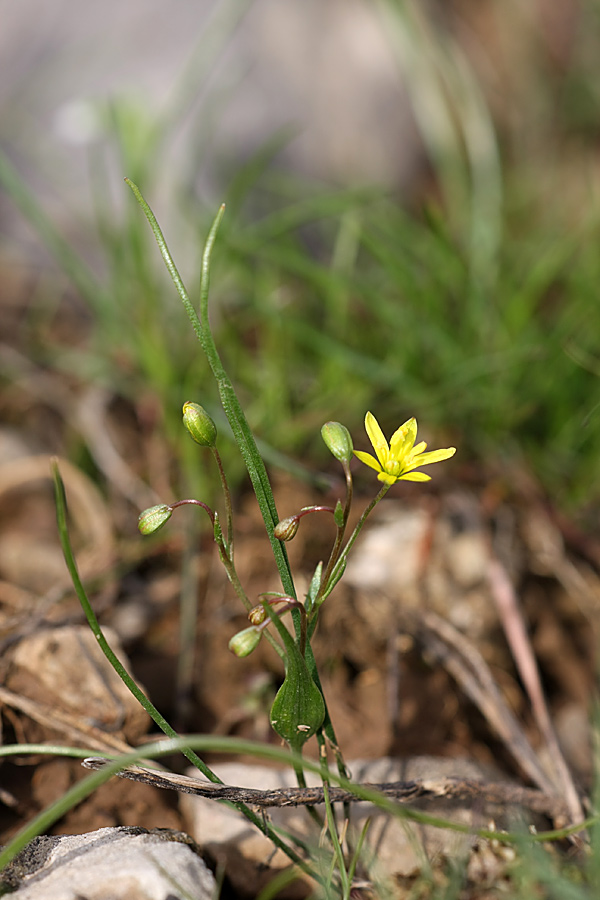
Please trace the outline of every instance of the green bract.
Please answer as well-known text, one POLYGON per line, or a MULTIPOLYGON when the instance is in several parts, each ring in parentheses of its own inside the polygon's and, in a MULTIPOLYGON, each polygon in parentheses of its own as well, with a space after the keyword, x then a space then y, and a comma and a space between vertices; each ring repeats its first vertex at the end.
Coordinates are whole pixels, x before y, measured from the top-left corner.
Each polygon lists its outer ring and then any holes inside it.
POLYGON ((284 681, 277 693, 270 712, 270 722, 275 732, 288 743, 292 750, 300 752, 304 743, 319 730, 325 718, 325 706, 323 697, 309 672, 304 660, 295 644, 286 642, 288 653, 286 663, 286 673, 284 681))

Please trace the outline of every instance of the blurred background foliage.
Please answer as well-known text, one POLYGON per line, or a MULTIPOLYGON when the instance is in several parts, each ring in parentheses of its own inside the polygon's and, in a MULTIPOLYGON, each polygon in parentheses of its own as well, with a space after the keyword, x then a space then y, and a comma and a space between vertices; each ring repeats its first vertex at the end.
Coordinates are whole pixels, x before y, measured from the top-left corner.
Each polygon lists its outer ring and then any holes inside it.
MULTIPOLYGON (((13 115, 2 135, 2 269, 34 270, 18 303, 8 296, 11 278, 5 278, 1 411, 6 424, 32 432, 43 449, 62 452, 110 479, 110 461, 76 401, 90 407, 90 385, 104 392, 99 408, 123 428, 114 441, 140 488, 120 487, 138 505, 178 495, 182 482, 201 492, 207 489, 195 449, 179 426, 182 402, 199 401, 221 422, 214 387, 141 212, 115 172, 135 180, 153 208, 192 296, 197 290, 202 242, 220 201, 228 206, 214 258, 211 307, 217 343, 269 462, 292 468, 302 459, 308 471, 329 465, 318 431, 328 418, 343 421, 362 447, 364 412, 371 408, 387 432, 415 414, 427 438, 459 447, 455 473, 472 464, 510 481, 516 471, 531 472, 558 504, 595 516, 600 494, 600 275, 598 193, 600 118, 600 3, 596 0, 425 3, 382 0, 367 7, 379 26, 397 77, 398 109, 408 108, 407 146, 386 149, 411 158, 398 165, 398 177, 351 171, 295 163, 290 149, 310 124, 285 116, 240 148, 217 142, 219 116, 237 88, 211 89, 211 71, 252 4, 219 4, 163 104, 150 104, 127 89, 71 110, 89 123, 89 136, 77 151, 89 164, 91 197, 56 219, 40 185, 53 171, 34 171, 19 153, 19 132, 13 115), (30 229, 26 252, 17 239, 24 220, 30 229)), ((233 479, 242 477, 239 462, 223 447, 233 479)), ((360 19, 366 5, 356 1, 350 11, 360 19)), ((391 111, 384 104, 378 116, 384 124, 391 111)))

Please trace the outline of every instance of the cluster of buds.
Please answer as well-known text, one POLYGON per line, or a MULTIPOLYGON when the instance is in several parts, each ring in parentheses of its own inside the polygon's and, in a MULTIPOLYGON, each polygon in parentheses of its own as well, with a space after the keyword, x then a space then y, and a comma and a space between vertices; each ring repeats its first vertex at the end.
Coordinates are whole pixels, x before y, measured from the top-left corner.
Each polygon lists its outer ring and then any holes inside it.
POLYGON ((267 625, 268 615, 264 606, 260 604, 251 609, 248 613, 248 618, 252 625, 233 635, 228 644, 229 650, 237 656, 243 658, 251 654, 256 648, 260 642, 263 630, 262 626, 267 625))
POLYGON ((222 530, 218 515, 205 504, 196 500, 181 500, 170 505, 159 504, 143 511, 139 518, 139 530, 146 535, 154 533, 168 521, 176 507, 186 504, 202 506, 211 518, 215 541, 231 582, 248 610, 249 625, 233 636, 227 646, 237 656, 243 659, 255 651, 264 634, 284 659, 286 673, 271 710, 271 726, 295 750, 299 751, 306 740, 321 728, 326 715, 322 693, 305 663, 309 636, 313 631, 318 610, 344 572, 348 552, 369 514, 392 484, 400 480, 427 481, 429 476, 415 469, 448 458, 454 454, 454 448, 427 452, 425 442, 416 443, 417 423, 412 417, 393 433, 389 445, 375 418, 367 412, 365 426, 375 455, 354 449, 349 430, 338 422, 327 422, 321 429, 322 438, 335 459, 341 463, 346 478, 346 497, 344 505, 339 499, 335 506, 309 506, 279 521, 274 530, 274 537, 283 543, 292 540, 298 531, 301 518, 316 511, 332 513, 337 532, 329 560, 325 568, 319 562, 304 604, 288 594, 262 595, 261 602, 253 607, 244 592, 234 567, 231 497, 216 444, 218 428, 201 404, 186 402, 183 407, 183 424, 196 444, 211 449, 220 473, 227 511, 226 536, 222 530), (350 463, 354 456, 375 471, 384 486, 364 511, 349 540, 343 545, 353 493, 350 463), (281 614, 290 611, 296 616, 296 638, 292 636, 280 619, 281 614), (274 625, 281 643, 277 643, 267 628, 274 625))
POLYGON ((265 594, 261 596, 267 599, 248 610, 248 619, 252 625, 233 635, 227 647, 238 657, 244 657, 250 655, 257 646, 265 629, 271 621, 266 606, 273 607, 280 605, 275 614, 279 615, 294 608, 299 608, 304 612, 302 605, 294 598, 278 593, 271 595, 265 594))

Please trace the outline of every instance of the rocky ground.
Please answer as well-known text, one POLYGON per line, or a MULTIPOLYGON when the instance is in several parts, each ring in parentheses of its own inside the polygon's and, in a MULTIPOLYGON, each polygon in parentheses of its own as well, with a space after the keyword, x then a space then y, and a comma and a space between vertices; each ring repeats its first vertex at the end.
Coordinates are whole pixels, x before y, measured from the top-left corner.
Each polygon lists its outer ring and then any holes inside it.
MULTIPOLYGON (((553 510, 530 480, 464 472, 460 482, 438 479, 436 489, 419 494, 411 485, 394 489, 357 545, 345 580, 327 602, 315 642, 326 698, 346 760, 426 759, 423 778, 475 771, 483 781, 511 781, 562 798, 564 813, 544 819, 547 827, 578 815, 575 799, 591 788, 592 760, 589 712, 594 686, 594 656, 600 589, 597 574, 597 546, 553 510)), ((239 660, 226 649, 229 638, 246 620, 205 536, 192 563, 197 569, 199 591, 195 654, 189 682, 178 675, 182 533, 167 534, 152 545, 134 537, 116 546, 108 501, 85 475, 61 461, 81 568, 106 634, 160 710, 184 731, 239 736, 274 743, 267 712, 281 677, 278 658, 262 646, 249 659, 239 660)), ((28 454, 14 434, 0 471, 3 518, 0 538, 2 667, 1 697, 4 743, 49 741, 113 753, 150 739, 152 724, 105 664, 72 593, 55 542, 53 501, 48 482, 48 457, 28 454)), ((177 829, 212 847, 212 860, 221 859, 211 826, 173 793, 114 778, 52 827, 52 834, 79 834, 114 825, 177 829)), ((2 841, 6 841, 18 828, 85 774, 79 761, 38 756, 2 762, 2 841)), ((278 587, 255 502, 245 497, 238 522, 238 569, 251 597, 278 587)), ((301 590, 327 545, 329 522, 311 516, 317 527, 302 527, 289 549, 301 590)), ((314 491, 285 479, 277 480, 278 506, 284 516, 315 500, 314 491)), ((488 810, 468 802, 472 825, 487 824, 488 810)), ((415 862, 391 870, 399 878, 411 878, 415 862)), ((235 772, 236 784, 252 777, 235 772)), ((167 761, 181 772, 182 759, 167 761)))

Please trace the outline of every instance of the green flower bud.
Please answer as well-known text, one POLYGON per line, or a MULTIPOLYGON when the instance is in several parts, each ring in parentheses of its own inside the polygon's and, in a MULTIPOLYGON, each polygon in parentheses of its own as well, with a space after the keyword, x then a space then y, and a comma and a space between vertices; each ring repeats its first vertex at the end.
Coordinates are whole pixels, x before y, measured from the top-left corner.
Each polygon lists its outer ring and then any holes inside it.
POLYGON ((229 649, 239 658, 243 658, 248 656, 254 651, 261 639, 261 633, 253 625, 239 632, 232 637, 228 644, 229 649))
POLYGON ((251 609, 248 613, 248 618, 252 625, 257 626, 262 624, 266 620, 267 616, 267 612, 263 605, 259 604, 251 609))
POLYGON ((216 443, 217 431, 216 427, 212 419, 200 404, 187 401, 183 407, 183 423, 194 440, 202 446, 209 447, 214 447, 216 443))
POLYGON ((172 508, 165 504, 161 504, 144 510, 140 515, 138 521, 138 528, 141 533, 145 535, 152 534, 168 521, 172 514, 172 508))
POLYGON ((326 445, 334 457, 343 463, 348 464, 352 458, 353 452, 353 444, 351 436, 347 428, 338 422, 328 422, 321 428, 321 435, 326 445))
POLYGON ((291 516, 280 521, 274 528, 274 534, 277 539, 284 542, 292 540, 295 536, 298 530, 300 521, 298 516, 291 516))

